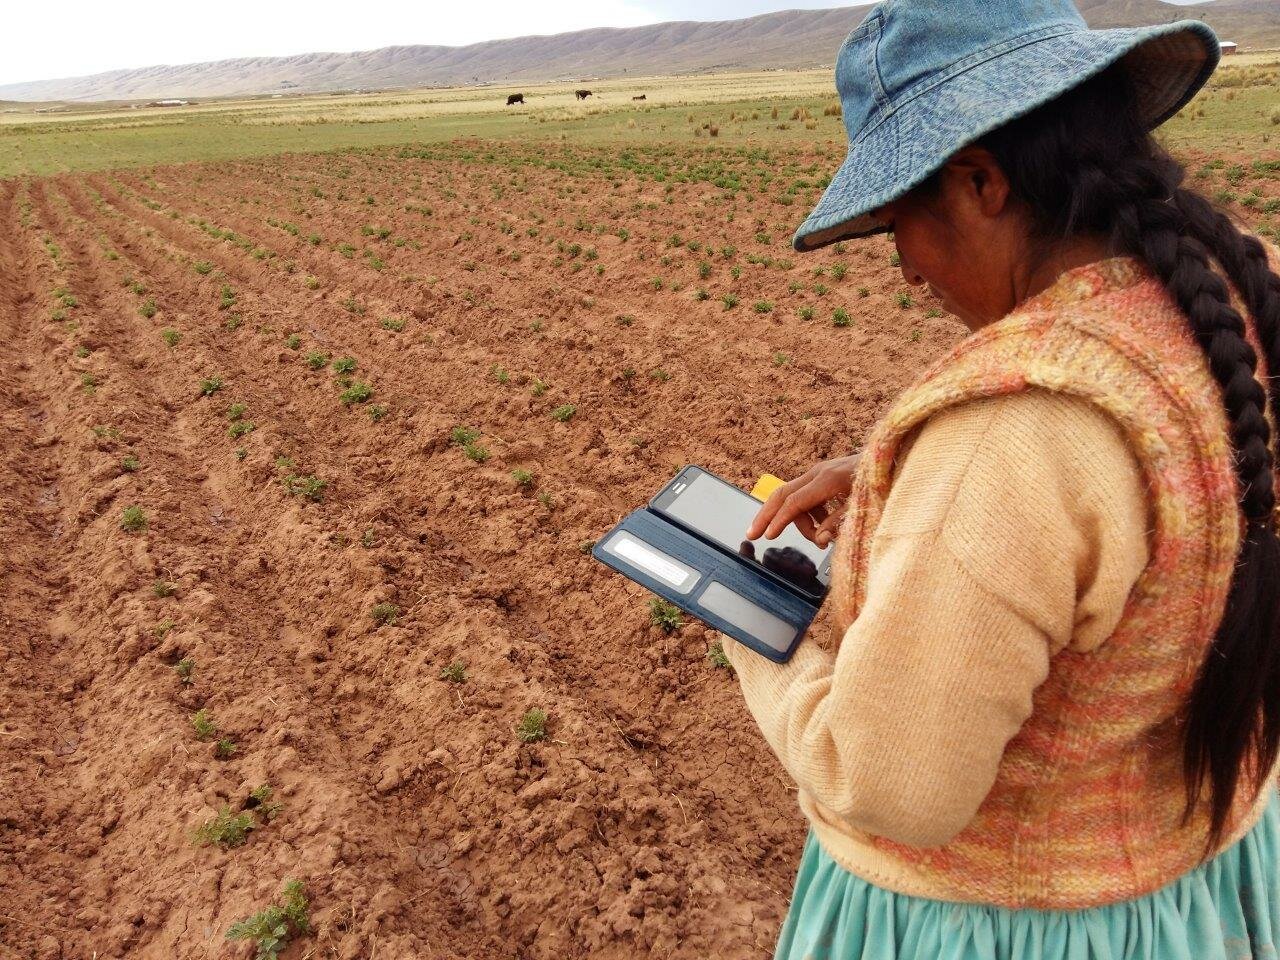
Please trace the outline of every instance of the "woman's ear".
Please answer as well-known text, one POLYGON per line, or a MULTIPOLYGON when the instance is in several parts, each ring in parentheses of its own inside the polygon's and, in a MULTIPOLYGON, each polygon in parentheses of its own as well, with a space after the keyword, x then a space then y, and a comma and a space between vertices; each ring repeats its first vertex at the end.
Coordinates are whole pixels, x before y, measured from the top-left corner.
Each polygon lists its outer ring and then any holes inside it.
POLYGON ((1010 185, 1007 177, 989 150, 978 147, 966 147, 952 156, 947 163, 945 175, 955 200, 972 211, 986 218, 997 218, 1006 211, 1010 195, 1010 185))

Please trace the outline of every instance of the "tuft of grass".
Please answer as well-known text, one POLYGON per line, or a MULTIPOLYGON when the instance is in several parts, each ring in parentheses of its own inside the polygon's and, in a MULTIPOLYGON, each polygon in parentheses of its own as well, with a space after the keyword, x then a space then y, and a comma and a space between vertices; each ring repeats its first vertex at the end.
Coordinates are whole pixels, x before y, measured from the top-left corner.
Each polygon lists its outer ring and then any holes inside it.
POLYGON ((512 477, 518 487, 527 488, 533 484, 533 474, 528 470, 517 468, 512 471, 512 477))
POLYGON ((845 308, 836 308, 833 312, 833 325, 837 327, 848 327, 851 323, 851 316, 845 308))
POLYGON ((546 712, 539 708, 532 708, 524 714, 516 728, 516 734, 518 739, 526 743, 538 742, 546 739, 548 716, 546 712))
POLYGON ((355 372, 358 365, 355 358, 349 356, 336 359, 332 362, 332 368, 335 374, 346 374, 355 372))
POLYGON ((246 809, 256 809, 265 820, 272 821, 279 813, 282 806, 281 801, 272 800, 273 789, 269 784, 263 784, 251 791, 245 805, 246 809))
POLYGON ((913 303, 912 297, 905 291, 900 291, 895 298, 897 305, 901 308, 905 309, 911 307, 913 303))
POLYGON ((224 804, 220 808, 218 813, 213 819, 206 822, 197 829, 194 836, 196 842, 205 846, 216 844, 225 850, 242 845, 247 841, 249 832, 257 826, 253 813, 248 811, 233 814, 228 806, 224 804))
POLYGON ((279 954, 294 937, 307 934, 310 930, 309 907, 301 881, 290 880, 285 883, 283 905, 273 904, 251 917, 235 922, 226 933, 227 940, 253 942, 257 949, 255 960, 278 960, 279 954))
POLYGON ((125 472, 135 472, 139 469, 140 465, 138 458, 134 455, 125 455, 121 461, 121 469, 125 472))
POLYGON ((167 328, 162 331, 161 335, 165 343, 171 348, 177 345, 182 340, 182 334, 178 331, 171 328, 167 328))
POLYGON ((320 370, 327 366, 329 362, 329 357, 321 351, 311 351, 305 356, 305 360, 310 369, 315 370, 320 370))
POLYGON ((551 413, 551 417, 561 423, 567 422, 572 419, 576 412, 576 406, 569 404, 565 404, 554 409, 551 413))
POLYGON ((201 395, 208 397, 224 388, 224 382, 220 377, 214 376, 215 377, 204 378, 200 380, 199 385, 201 395))
POLYGON ((149 298, 139 308, 139 313, 144 317, 150 319, 158 312, 158 308, 154 300, 149 298))
POLYGON ((753 308, 756 313, 765 314, 771 313, 773 310, 773 305, 770 301, 764 300, 758 300, 753 304, 753 308))
POLYGON ((195 262, 194 268, 197 273, 201 275, 207 275, 213 271, 213 264, 204 260, 195 262))
POLYGON ((236 743, 229 738, 224 737, 218 740, 215 746, 215 756, 220 759, 228 759, 234 755, 237 749, 236 743))
POLYGON ((390 317, 381 319, 381 328, 395 332, 403 331, 405 324, 405 320, 398 318, 393 318, 390 317))
POLYGON ((489 451, 484 447, 473 442, 464 445, 463 448, 464 455, 473 462, 482 463, 488 460, 490 456, 489 451))
POLYGON ((195 661, 189 656, 185 656, 175 664, 173 668, 180 680, 185 685, 190 685, 193 681, 193 675, 195 667, 195 661))
POLYGON ((285 342, 287 347, 292 350, 296 350, 300 349, 301 343, 301 338, 299 334, 294 333, 286 337, 285 342))
POLYGON ((456 661, 441 668, 439 676, 441 680, 457 684, 463 683, 467 680, 466 669, 466 665, 460 661, 456 661))
POLYGON ((398 606, 389 602, 383 602, 377 604, 371 608, 370 613, 371 618, 380 626, 390 625, 396 622, 401 612, 398 606))
POLYGON ((143 509, 135 505, 124 508, 120 524, 121 528, 129 532, 139 532, 146 529, 148 525, 148 519, 143 509))
POLYGON ((228 434, 232 439, 237 439, 246 435, 254 431, 256 427, 252 421, 244 420, 237 420, 229 425, 228 434))
POLYGON ((707 660, 711 662, 714 667, 726 669, 732 671, 733 668, 724 652, 722 641, 716 640, 708 649, 706 656, 707 660))
POLYGON ((681 626, 682 618, 678 607, 656 597, 650 600, 649 609, 650 620, 651 624, 660 628, 669 634, 673 632, 681 626))
POLYGON ((153 585, 153 594, 158 598, 166 598, 172 596, 177 591, 174 585, 163 580, 157 580, 153 585))
POLYGON ((191 721, 193 729, 198 740, 205 741, 209 739, 217 733, 217 725, 210 715, 207 708, 200 708, 193 716, 191 721))

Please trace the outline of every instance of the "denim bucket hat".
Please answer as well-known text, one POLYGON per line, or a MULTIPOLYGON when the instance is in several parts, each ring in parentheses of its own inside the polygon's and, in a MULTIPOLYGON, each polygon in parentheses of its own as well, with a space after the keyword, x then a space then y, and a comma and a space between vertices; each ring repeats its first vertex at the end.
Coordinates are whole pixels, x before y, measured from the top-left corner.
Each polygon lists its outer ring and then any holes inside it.
POLYGON ((1091 30, 1070 0, 885 0, 846 38, 837 56, 835 76, 849 144, 846 158, 819 201, 794 235, 793 246, 803 252, 837 241, 883 231, 868 212, 907 193, 944 165, 950 156, 987 133, 1053 99, 1116 62, 1122 62, 1132 78, 1140 112, 1150 130, 1176 113, 1206 81, 1221 59, 1218 38, 1204 22, 1189 20, 1147 27, 1091 30))

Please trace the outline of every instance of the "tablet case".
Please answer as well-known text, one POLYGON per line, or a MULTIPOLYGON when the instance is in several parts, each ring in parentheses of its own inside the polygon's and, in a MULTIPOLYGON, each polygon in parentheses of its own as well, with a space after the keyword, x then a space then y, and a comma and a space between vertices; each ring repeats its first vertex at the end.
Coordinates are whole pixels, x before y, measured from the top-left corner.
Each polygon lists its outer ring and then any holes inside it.
POLYGON ((769 659, 780 663, 788 660, 820 608, 821 600, 814 601, 761 573, 731 553, 713 545, 646 507, 632 512, 592 546, 593 557, 715 629, 730 636, 769 659))

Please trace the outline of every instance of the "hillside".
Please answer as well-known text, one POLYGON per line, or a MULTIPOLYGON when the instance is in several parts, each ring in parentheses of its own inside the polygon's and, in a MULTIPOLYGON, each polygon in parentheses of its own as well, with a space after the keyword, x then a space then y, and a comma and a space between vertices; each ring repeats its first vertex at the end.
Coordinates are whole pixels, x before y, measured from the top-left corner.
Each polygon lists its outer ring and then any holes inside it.
MULTIPOLYGON (((112 71, 83 77, 36 81, 0 86, 0 100, 41 101, 215 97, 287 92, 312 92, 470 84, 484 82, 507 84, 581 77, 672 74, 735 70, 818 67, 830 63, 844 36, 865 15, 868 5, 826 10, 790 10, 731 21, 666 23, 623 29, 608 28, 491 41, 460 47, 413 45, 350 53, 314 53, 288 57, 243 58, 188 65, 164 65, 112 71)), ((1080 0, 1080 6, 1092 26, 1109 26, 1162 22, 1185 17, 1203 18, 1223 35, 1247 47, 1280 46, 1280 0, 1229 0, 1178 7, 1158 0, 1080 0)))

